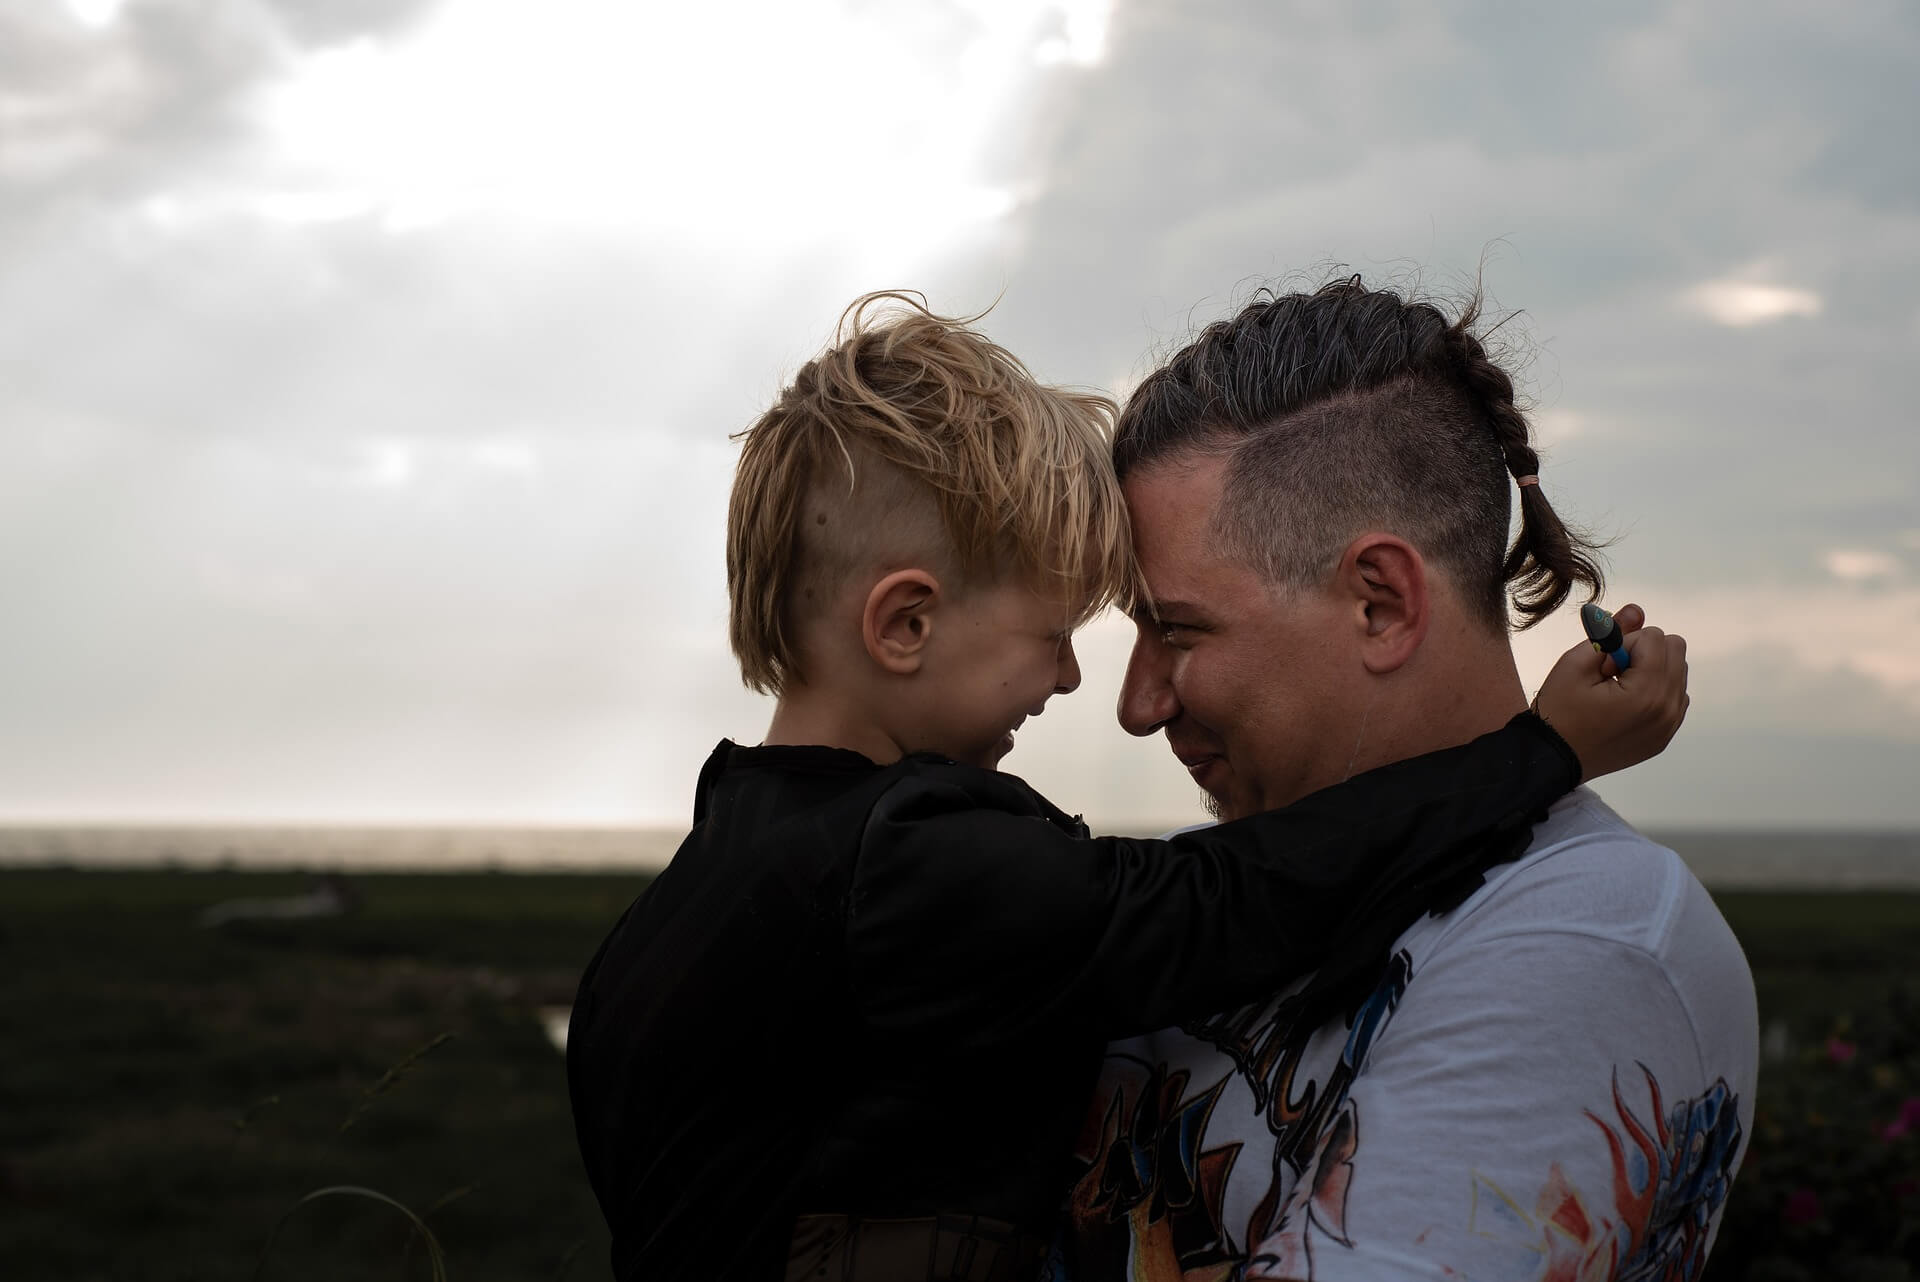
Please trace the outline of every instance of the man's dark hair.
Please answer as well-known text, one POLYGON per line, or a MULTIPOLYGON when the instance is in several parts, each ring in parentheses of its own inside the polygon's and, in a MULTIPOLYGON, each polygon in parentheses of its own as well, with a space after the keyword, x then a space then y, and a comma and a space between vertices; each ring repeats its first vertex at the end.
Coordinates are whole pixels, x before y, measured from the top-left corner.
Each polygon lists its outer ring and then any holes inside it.
POLYGON ((1474 328, 1481 314, 1478 293, 1452 322, 1435 305, 1364 285, 1357 275, 1302 294, 1264 291, 1234 317, 1211 325, 1135 390, 1118 420, 1113 455, 1120 476, 1188 452, 1229 456, 1215 530, 1227 549, 1275 583, 1301 588, 1323 582, 1352 538, 1370 528, 1397 533, 1451 573, 1469 607, 1490 626, 1505 631, 1509 591, 1523 630, 1558 608, 1578 581, 1597 598, 1604 582, 1593 544, 1563 524, 1537 485, 1521 486, 1521 526, 1511 547, 1506 546, 1513 478, 1536 475, 1539 464, 1509 374, 1489 356, 1474 328))

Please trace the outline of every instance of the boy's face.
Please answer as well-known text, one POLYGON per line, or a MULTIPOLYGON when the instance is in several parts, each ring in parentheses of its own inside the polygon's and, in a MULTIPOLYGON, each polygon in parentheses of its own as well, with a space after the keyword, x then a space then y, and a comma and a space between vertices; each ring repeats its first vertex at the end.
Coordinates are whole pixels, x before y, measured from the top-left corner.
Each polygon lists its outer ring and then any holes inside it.
POLYGON ((943 603, 930 640, 924 699, 920 717, 922 742, 914 747, 940 752, 964 763, 993 769, 1014 746, 1014 732, 1028 716, 1040 714, 1049 696, 1077 689, 1082 676, 1070 641, 1074 607, 1061 595, 1048 595, 1016 582, 976 590, 943 603))

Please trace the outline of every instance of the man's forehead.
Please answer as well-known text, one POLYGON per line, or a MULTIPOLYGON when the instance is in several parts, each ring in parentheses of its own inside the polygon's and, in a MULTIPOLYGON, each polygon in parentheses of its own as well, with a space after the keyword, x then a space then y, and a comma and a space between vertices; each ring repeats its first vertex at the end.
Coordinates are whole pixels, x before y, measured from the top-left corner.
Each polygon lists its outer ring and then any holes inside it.
POLYGON ((1192 462, 1157 462, 1128 477, 1124 486, 1132 527, 1134 551, 1140 574, 1151 597, 1162 605, 1176 600, 1193 607, 1205 605, 1210 580, 1223 565, 1212 523, 1220 487, 1221 460, 1198 459, 1192 462))
POLYGON ((1182 507, 1197 505, 1208 510, 1217 501, 1231 458, 1227 451, 1194 449, 1184 451, 1137 466, 1129 472, 1122 484, 1130 509, 1138 505, 1154 507, 1170 504, 1182 507))

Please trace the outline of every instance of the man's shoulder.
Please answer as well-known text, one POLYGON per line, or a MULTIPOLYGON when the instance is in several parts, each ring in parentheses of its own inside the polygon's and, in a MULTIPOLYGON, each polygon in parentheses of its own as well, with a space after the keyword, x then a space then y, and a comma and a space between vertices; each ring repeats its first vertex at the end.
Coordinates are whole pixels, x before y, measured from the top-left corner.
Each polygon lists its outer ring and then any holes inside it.
POLYGON ((1675 931, 1703 916, 1719 919, 1709 896, 1676 852, 1636 830, 1591 790, 1582 786, 1555 803, 1520 860, 1489 873, 1483 887, 1453 912, 1435 923, 1434 935, 1451 939, 1527 933, 1567 933, 1607 939, 1657 955, 1669 951, 1675 931))
MULTIPOLYGON (((1589 789, 1579 788, 1555 805, 1522 859, 1489 875, 1486 884, 1452 913, 1420 923, 1402 939, 1424 964, 1451 957, 1474 965, 1517 948, 1516 956, 1540 956, 1542 947, 1568 957, 1617 958, 1624 967, 1637 955, 1653 966, 1688 1004, 1707 999, 1723 1004, 1730 1018, 1752 1005, 1752 975, 1741 946, 1705 888, 1675 852, 1634 829, 1589 789)), ((1728 1036, 1742 1032, 1730 1024, 1728 1036)))

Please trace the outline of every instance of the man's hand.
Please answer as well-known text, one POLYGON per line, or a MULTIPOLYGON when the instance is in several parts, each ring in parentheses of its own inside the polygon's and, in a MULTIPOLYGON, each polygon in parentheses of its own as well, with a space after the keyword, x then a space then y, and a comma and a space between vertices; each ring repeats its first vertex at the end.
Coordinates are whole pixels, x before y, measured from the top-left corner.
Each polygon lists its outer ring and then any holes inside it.
POLYGON ((1612 661, 1599 656, 1585 640, 1566 651, 1553 667, 1535 700, 1535 710, 1573 747, 1588 780, 1640 763, 1664 750, 1682 724, 1689 704, 1685 639, 1645 625, 1645 611, 1632 603, 1615 612, 1632 663, 1623 674, 1612 661))

